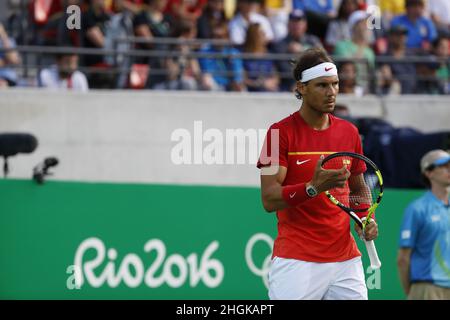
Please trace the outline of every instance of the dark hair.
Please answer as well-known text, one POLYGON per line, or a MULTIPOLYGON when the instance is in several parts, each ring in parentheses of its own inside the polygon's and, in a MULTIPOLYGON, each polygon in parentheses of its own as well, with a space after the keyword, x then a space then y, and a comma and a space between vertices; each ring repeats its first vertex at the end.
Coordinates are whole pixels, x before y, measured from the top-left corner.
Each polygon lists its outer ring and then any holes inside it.
POLYGON ((349 2, 353 2, 356 8, 357 11, 358 9, 358 4, 357 0, 342 0, 342 1, 339 7, 338 12, 337 19, 339 20, 348 19, 349 15, 347 16, 343 15, 346 13, 344 13, 345 5, 349 2))
MULTIPOLYGON (((325 62, 333 62, 327 53, 321 48, 312 48, 303 52, 299 59, 294 63, 293 77, 297 82, 301 79, 303 71, 325 62)), ((295 88, 295 94, 298 99, 302 99, 301 93, 295 88)))
POLYGON ((405 2, 405 6, 406 8, 412 6, 416 5, 420 5, 424 6, 425 5, 424 0, 406 0, 405 2))
POLYGON ((56 60, 59 60, 65 57, 72 56, 77 56, 79 55, 75 52, 71 52, 70 50, 71 48, 75 50, 77 49, 74 47, 68 47, 68 51, 56 53, 54 56, 56 60))
POLYGON ((184 19, 181 19, 175 23, 172 33, 172 37, 173 37, 177 38, 187 34, 196 30, 196 25, 192 21, 184 19))
POLYGON ((432 48, 435 49, 438 47, 441 42, 441 41, 448 40, 450 39, 450 37, 448 35, 444 34, 440 34, 432 43, 432 48))
POLYGON ((262 28, 260 24, 256 23, 251 23, 247 29, 245 41, 243 45, 243 51, 246 52, 255 52, 263 47, 264 47, 264 45, 261 41, 261 37, 259 37, 258 32, 263 29, 262 28))

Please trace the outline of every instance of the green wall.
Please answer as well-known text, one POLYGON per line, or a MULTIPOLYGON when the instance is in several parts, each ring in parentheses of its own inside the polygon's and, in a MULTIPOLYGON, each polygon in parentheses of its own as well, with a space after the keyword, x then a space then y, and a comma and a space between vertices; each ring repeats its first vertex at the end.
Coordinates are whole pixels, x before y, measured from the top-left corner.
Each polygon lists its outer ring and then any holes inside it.
MULTIPOLYGON (((0 298, 7 299, 261 299, 267 299, 267 291, 263 283, 264 265, 270 253, 270 247, 264 240, 256 241, 250 252, 251 258, 246 260, 246 247, 250 239, 258 233, 263 240, 276 235, 276 215, 265 213, 260 203, 259 188, 156 185, 76 183, 72 182, 48 182, 41 187, 30 181, 14 180, 0 180, 0 298), (80 289, 76 289, 73 272, 67 273, 67 268, 75 263, 76 250, 87 238, 92 245, 103 243, 106 250, 104 259, 96 259, 99 252, 92 248, 78 254, 82 262, 84 282, 80 289), (147 252, 143 249, 146 243, 153 248, 147 252), (249 263, 257 268, 252 273, 249 263)), ((380 284, 380 289, 369 290, 369 299, 403 299, 396 267, 397 237, 403 211, 408 202, 420 195, 421 191, 387 190, 377 213, 380 235, 376 243, 383 265, 379 274, 367 273, 370 282, 380 284)), ((365 257, 364 266, 369 263, 365 257)))

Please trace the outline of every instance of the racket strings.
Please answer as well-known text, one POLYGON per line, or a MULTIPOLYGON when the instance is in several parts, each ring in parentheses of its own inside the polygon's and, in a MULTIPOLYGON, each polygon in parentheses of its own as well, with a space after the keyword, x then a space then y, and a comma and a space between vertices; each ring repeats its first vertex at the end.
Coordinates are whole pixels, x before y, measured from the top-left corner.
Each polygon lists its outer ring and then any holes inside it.
POLYGON ((344 187, 340 188, 339 187, 328 190, 330 194, 345 206, 355 211, 365 211, 376 202, 380 193, 380 185, 378 177, 375 172, 375 169, 364 161, 360 159, 348 156, 340 156, 327 161, 321 166, 325 169, 332 169, 336 170, 341 169, 344 165, 350 172, 361 173, 364 175, 351 175, 347 181, 344 187))

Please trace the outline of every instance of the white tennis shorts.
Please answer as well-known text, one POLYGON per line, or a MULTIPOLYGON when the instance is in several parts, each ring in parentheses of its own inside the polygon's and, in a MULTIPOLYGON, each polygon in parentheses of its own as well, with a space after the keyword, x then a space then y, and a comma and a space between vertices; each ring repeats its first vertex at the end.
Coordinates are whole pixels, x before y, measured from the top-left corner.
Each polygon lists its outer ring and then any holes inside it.
POLYGON ((269 298, 272 300, 367 300, 367 291, 361 257, 357 257, 343 262, 325 263, 318 263, 275 257, 271 262, 269 273, 269 298))

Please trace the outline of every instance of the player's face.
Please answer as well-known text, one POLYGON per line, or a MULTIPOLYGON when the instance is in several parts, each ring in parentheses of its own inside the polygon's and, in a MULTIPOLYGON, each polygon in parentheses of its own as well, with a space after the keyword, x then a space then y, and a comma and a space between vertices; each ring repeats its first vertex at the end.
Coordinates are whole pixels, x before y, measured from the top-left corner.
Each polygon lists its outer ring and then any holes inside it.
POLYGON ((336 101, 336 97, 339 90, 339 81, 337 76, 331 76, 329 77, 322 77, 309 81, 307 85, 303 84, 299 84, 298 88, 303 97, 304 101, 308 106, 317 111, 324 113, 330 113, 334 110, 336 101))
POLYGON ((450 162, 447 163, 447 164, 440 166, 435 167, 435 168, 428 172, 428 177, 430 181, 445 187, 449 187, 450 185, 450 162))

